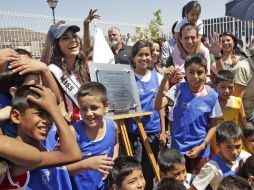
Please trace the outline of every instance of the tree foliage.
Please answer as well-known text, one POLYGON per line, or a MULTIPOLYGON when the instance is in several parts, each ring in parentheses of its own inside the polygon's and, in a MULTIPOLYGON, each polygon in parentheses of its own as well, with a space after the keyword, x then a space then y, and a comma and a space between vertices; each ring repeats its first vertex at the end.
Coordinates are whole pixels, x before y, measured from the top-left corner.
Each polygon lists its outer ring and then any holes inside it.
POLYGON ((154 18, 149 22, 148 27, 142 29, 140 26, 136 27, 136 32, 138 39, 155 39, 159 37, 160 37, 160 29, 163 25, 163 23, 161 13, 161 9, 159 9, 154 12, 153 11, 154 18))

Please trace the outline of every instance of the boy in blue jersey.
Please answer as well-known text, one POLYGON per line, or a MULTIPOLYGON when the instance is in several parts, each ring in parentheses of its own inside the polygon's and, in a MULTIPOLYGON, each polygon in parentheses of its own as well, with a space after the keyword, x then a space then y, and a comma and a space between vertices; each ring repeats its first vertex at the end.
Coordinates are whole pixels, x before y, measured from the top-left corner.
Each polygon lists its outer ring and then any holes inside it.
POLYGON ((162 179, 165 178, 173 178, 177 180, 179 182, 183 184, 186 188, 187 189, 189 189, 192 179, 193 181, 193 176, 189 173, 187 173, 185 163, 186 165, 186 162, 184 156, 178 151, 172 148, 170 149, 166 148, 162 150, 161 150, 158 155, 158 164, 160 172, 160 175, 162 179))
POLYGON ((239 169, 239 165, 242 160, 246 160, 250 155, 250 154, 242 150, 242 137, 243 137, 241 129, 238 125, 231 121, 227 121, 220 124, 217 129, 216 134, 216 138, 217 146, 219 150, 218 154, 215 154, 208 163, 207 163, 202 167, 200 172, 194 179, 191 186, 190 190, 205 190, 208 186, 212 189, 217 189, 220 183, 224 177, 236 175, 236 174, 239 169))
POLYGON ((186 59, 184 67, 185 67, 185 71, 186 82, 182 82, 172 86, 172 82, 175 76, 176 72, 175 68, 172 66, 166 69, 165 74, 155 99, 154 107, 158 110, 169 104, 174 105, 173 110, 173 119, 171 131, 172 140, 171 141, 171 147, 179 151, 185 156, 186 162, 186 168, 188 173, 197 174, 202 166, 208 161, 210 154, 210 146, 209 144, 216 131, 217 118, 222 117, 222 114, 218 100, 218 94, 209 85, 205 85, 207 69, 207 65, 205 57, 200 54, 190 54, 186 59), (167 84, 171 85, 169 91, 164 94, 163 90, 167 84))
POLYGON ((112 120, 104 118, 104 115, 107 110, 109 105, 107 97, 107 92, 105 87, 101 84, 97 82, 93 82, 89 83, 86 83, 81 86, 77 94, 78 104, 79 102, 80 113, 82 120, 74 124, 74 127, 77 134, 77 140, 81 150, 83 156, 83 160, 73 164, 67 166, 68 171, 71 176, 71 180, 73 189, 77 190, 86 189, 105 189, 105 185, 104 180, 106 179, 107 175, 112 168, 113 161, 118 155, 118 151, 119 147, 117 137, 117 129, 115 124, 112 120))
POLYGON ((119 156, 114 162, 113 168, 109 175, 108 180, 107 189, 112 190, 144 190, 146 185, 146 182, 142 171, 142 167, 138 161, 134 157, 128 156, 119 156))
MULTIPOLYGON (((81 159, 81 153, 76 142, 75 136, 71 131, 67 123, 61 114, 59 107, 58 109, 56 98, 53 92, 49 89, 40 85, 33 86, 29 85, 24 85, 17 89, 12 100, 12 109, 10 115, 11 120, 17 127, 17 140, 22 141, 36 148, 41 152, 42 158, 42 162, 37 167, 42 168, 53 167, 67 164, 81 159), (60 143, 59 150, 48 152, 41 142, 45 140, 53 122, 55 122, 58 131, 60 143)), ((33 170, 30 174, 26 173, 22 173, 28 169, 21 170, 16 171, 11 170, 11 176, 21 176, 30 179, 27 189, 57 189, 56 186, 63 183, 60 179, 65 179, 61 176, 55 176, 57 172, 55 173, 47 172, 47 176, 44 177, 45 181, 41 182, 41 176, 35 177, 34 172, 37 170, 40 175, 41 173, 40 169, 33 170)), ((68 173, 66 172, 65 178, 69 179, 68 173)), ((65 187, 62 189, 70 189, 65 187)), ((15 186, 19 187, 17 183, 15 186)))

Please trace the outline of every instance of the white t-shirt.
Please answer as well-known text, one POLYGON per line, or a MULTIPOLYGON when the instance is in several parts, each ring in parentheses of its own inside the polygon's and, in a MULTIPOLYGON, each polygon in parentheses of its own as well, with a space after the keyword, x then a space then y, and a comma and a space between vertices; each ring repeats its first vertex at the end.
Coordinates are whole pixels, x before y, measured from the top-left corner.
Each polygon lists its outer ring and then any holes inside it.
MULTIPOLYGON (((211 188, 215 190, 218 188, 219 184, 222 180, 223 179, 223 175, 222 171, 216 161, 210 160, 202 167, 199 173, 200 174, 197 174, 192 183, 192 184, 196 189, 201 190, 205 190, 208 185, 210 184, 211 188)), ((227 165, 232 171, 237 172, 239 169, 239 164, 241 160, 245 160, 246 159, 251 155, 245 151, 242 151, 236 161, 233 165, 227 165)))
MULTIPOLYGON (((179 33, 181 28, 184 24, 189 23, 189 22, 185 16, 180 22, 178 22, 175 28, 174 32, 179 33)), ((204 28, 202 20, 198 19, 195 25, 198 29, 198 33, 199 35, 203 35, 203 26, 204 28)))
MULTIPOLYGON (((149 69, 147 74, 143 76, 144 75, 140 75, 135 73, 135 76, 140 80, 143 82, 147 82, 150 81, 151 77, 151 72, 149 69)), ((163 77, 160 73, 156 72, 156 73, 158 77, 158 83, 160 86, 161 80, 162 82, 163 77)))

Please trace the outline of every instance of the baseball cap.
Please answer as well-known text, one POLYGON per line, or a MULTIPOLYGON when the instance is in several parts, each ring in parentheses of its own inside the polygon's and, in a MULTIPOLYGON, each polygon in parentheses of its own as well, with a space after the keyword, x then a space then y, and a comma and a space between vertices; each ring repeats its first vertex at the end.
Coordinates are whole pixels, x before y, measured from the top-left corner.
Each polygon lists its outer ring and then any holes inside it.
POLYGON ((60 23, 62 24, 56 24, 51 26, 48 33, 48 37, 51 43, 53 44, 55 40, 61 37, 65 32, 66 31, 69 29, 75 32, 79 32, 80 30, 80 28, 78 26, 74 25, 68 25, 64 23, 60 23))

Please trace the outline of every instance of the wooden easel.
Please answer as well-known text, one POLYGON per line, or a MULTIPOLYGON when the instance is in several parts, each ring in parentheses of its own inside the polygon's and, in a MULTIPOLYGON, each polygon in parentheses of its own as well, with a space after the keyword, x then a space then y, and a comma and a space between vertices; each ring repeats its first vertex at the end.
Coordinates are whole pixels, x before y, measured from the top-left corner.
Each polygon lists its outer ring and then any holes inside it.
POLYGON ((159 169, 156 163, 155 157, 153 153, 147 138, 147 135, 145 131, 142 123, 139 117, 143 116, 147 116, 153 114, 150 112, 143 112, 145 113, 141 113, 125 114, 117 115, 110 117, 109 118, 116 121, 117 124, 119 129, 120 134, 123 140, 124 148, 128 156, 133 156, 133 152, 132 151, 131 146, 127 132, 127 130, 125 124, 125 119, 129 119, 131 118, 135 120, 136 121, 139 132, 140 135, 144 145, 154 172, 156 177, 159 182, 160 180, 159 169))

